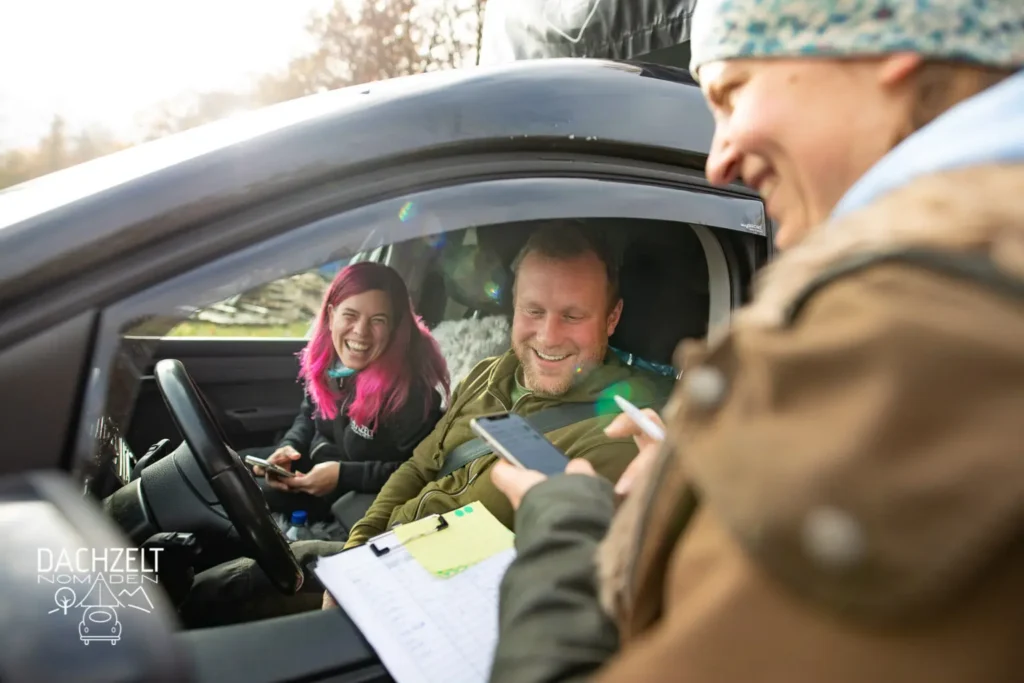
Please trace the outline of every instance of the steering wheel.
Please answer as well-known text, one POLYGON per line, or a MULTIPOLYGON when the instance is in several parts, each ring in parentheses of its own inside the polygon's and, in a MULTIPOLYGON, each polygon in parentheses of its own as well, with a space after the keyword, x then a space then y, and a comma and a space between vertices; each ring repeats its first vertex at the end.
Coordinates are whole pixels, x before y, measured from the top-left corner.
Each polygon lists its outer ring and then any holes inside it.
POLYGON ((284 536, 273 520, 263 495, 253 477, 225 442, 223 435, 182 363, 173 359, 164 359, 155 364, 154 374, 157 385, 175 423, 217 497, 242 540, 252 552, 255 560, 275 586, 285 594, 294 594, 302 585, 303 573, 284 536))

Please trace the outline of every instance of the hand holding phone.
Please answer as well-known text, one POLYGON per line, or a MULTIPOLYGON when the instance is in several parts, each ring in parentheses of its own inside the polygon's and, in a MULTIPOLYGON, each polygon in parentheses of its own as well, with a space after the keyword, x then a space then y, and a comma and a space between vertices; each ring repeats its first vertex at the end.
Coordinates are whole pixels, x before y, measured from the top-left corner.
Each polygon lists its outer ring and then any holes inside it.
POLYGON ((272 472, 277 475, 286 478, 292 478, 296 476, 295 473, 265 459, 259 458, 248 454, 245 458, 246 463, 252 466, 257 466, 262 468, 268 472, 272 472))
POLYGON ((537 471, 548 476, 563 473, 569 459, 560 451, 542 434, 536 430, 521 416, 509 413, 485 418, 474 418, 470 423, 472 431, 490 446, 499 457, 520 468, 537 471))

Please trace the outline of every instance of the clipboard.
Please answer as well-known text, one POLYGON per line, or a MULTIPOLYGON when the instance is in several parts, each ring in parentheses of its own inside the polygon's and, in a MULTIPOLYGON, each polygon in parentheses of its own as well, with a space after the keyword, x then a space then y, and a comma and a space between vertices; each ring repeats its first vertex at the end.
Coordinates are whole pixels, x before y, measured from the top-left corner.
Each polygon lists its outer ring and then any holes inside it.
POLYGON ((397 683, 487 683, 498 636, 498 604, 501 579, 515 557, 515 548, 509 548, 446 577, 431 573, 410 552, 408 544, 457 533, 456 511, 427 517, 412 524, 422 525, 403 543, 393 529, 372 538, 366 544, 318 559, 312 569, 327 591, 355 624, 397 683))
MULTIPOLYGON (((417 533, 413 536, 390 546, 385 546, 381 541, 384 537, 389 536, 393 538, 397 537, 395 529, 393 529, 370 539, 367 544, 376 557, 380 557, 388 553, 397 545, 404 545, 412 540, 417 540, 449 528, 449 524, 444 515, 436 514, 423 518, 424 520, 436 518, 437 522, 436 526, 417 533)), ((424 521, 418 520, 417 523, 424 521)))

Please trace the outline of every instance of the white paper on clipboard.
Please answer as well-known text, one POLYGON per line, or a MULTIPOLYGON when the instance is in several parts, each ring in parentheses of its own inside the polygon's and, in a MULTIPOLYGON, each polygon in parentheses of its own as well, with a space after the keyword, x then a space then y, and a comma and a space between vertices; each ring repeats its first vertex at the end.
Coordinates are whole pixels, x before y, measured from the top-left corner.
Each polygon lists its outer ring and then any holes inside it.
POLYGON ((430 574, 398 543, 388 543, 386 534, 377 538, 389 547, 388 553, 377 556, 368 544, 319 560, 314 570, 320 581, 358 627, 397 683, 487 683, 497 642, 499 585, 516 552, 510 549, 493 556, 452 577, 443 578, 430 574))

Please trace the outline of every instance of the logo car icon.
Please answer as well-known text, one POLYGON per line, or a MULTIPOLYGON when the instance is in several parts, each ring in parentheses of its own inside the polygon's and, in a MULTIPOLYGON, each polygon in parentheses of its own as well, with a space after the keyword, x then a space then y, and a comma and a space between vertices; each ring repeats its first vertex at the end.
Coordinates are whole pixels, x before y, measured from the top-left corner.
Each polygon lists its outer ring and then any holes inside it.
POLYGON ((108 641, 114 646, 120 640, 122 628, 115 611, 112 607, 96 606, 86 608, 79 626, 80 639, 87 645, 93 640, 108 641))

